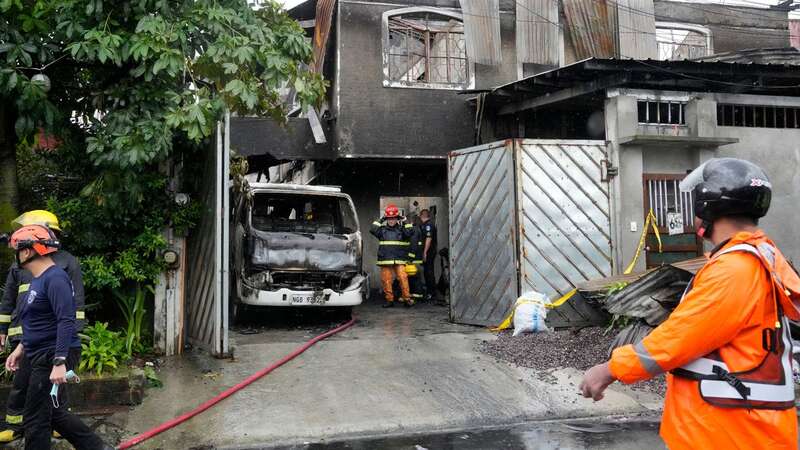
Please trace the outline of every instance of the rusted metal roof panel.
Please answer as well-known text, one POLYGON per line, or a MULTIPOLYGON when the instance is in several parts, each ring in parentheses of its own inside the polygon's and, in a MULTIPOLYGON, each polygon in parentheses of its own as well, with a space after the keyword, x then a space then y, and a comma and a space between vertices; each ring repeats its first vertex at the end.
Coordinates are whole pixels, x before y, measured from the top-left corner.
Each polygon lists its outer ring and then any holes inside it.
POLYGON ((617 54, 616 10, 615 3, 610 0, 596 0, 592 1, 578 0, 563 0, 563 5, 566 23, 566 28, 578 59, 580 60, 593 57, 602 58, 614 58, 617 54))
POLYGON ((465 37, 468 57, 477 64, 492 65, 499 65, 502 61, 501 45, 499 0, 459 0, 464 16, 465 37))
POLYGON ((618 27, 619 57, 623 58, 642 59, 655 59, 657 56, 656 30, 654 6, 653 0, 616 0, 618 27))
POLYGON ((314 30, 313 49, 313 71, 317 73, 321 73, 324 62, 328 38, 329 37, 335 3, 335 0, 318 0, 316 7, 316 22, 314 30))
POLYGON ((517 55, 518 62, 557 66, 559 62, 559 13, 557 0, 516 0, 516 33, 517 55))

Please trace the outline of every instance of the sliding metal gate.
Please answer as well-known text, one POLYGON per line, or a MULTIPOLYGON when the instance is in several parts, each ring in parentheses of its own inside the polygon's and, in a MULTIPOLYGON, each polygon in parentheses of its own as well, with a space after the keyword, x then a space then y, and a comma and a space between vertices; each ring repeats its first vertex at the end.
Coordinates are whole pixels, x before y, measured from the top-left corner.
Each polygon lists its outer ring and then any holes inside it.
POLYGON ((451 318, 454 322, 478 325, 495 325, 501 322, 518 295, 514 192, 514 164, 513 155, 503 142, 458 151, 451 154, 449 162, 450 232, 450 272, 451 318))
POLYGON ((606 277, 612 274, 609 182, 604 176, 604 167, 607 163, 605 142, 599 141, 555 140, 535 140, 519 139, 495 143, 452 152, 449 157, 451 293, 451 318, 454 322, 481 325, 498 325, 510 311, 517 297, 527 291, 541 292, 552 300, 570 291, 576 283, 589 279, 606 277))
POLYGON ((198 226, 189 236, 187 248, 186 307, 186 328, 189 342, 219 356, 227 355, 229 351, 228 337, 229 257, 229 163, 229 117, 225 117, 225 123, 218 124, 214 151, 208 151, 203 174, 202 200, 206 208, 198 226))

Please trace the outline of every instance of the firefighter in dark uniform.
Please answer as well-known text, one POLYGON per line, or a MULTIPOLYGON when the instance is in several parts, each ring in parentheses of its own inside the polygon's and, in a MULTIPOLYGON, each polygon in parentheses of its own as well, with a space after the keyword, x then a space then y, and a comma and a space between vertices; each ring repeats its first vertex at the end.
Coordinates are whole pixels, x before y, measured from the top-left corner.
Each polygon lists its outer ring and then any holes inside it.
MULTIPOLYGON (((21 268, 14 262, 8 272, 0 307, 0 342, 13 350, 22 340, 22 329, 20 319, 21 306, 28 295, 32 274, 27 270, 21 268)), ((23 412, 30 374, 30 366, 23 366, 14 374, 12 387, 7 400, 5 421, 7 425, 0 433, 0 443, 8 443, 23 436, 23 412)), ((84 299, 84 289, 80 267, 76 258, 65 250, 59 250, 51 255, 53 262, 67 273, 72 282, 76 307, 76 324, 78 331, 82 330, 85 323, 84 299)), ((32 225, 42 225, 54 230, 60 230, 57 217, 48 211, 37 210, 27 212, 11 222, 16 228, 32 225)))
POLYGON ((425 209, 420 212, 422 240, 422 252, 423 268, 426 290, 426 300, 430 302, 436 301, 435 259, 437 252, 437 233, 435 225, 431 222, 431 215, 429 209, 425 209))
POLYGON ((411 229, 411 234, 409 240, 409 244, 408 263, 406 267, 411 295, 415 302, 421 301, 424 297, 424 291, 421 270, 423 263, 422 256, 423 258, 424 243, 422 235, 421 223, 417 217, 411 229))
POLYGON ((400 216, 398 208, 394 205, 388 205, 385 210, 385 215, 380 220, 373 222, 370 232, 379 240, 377 259, 377 264, 381 269, 381 280, 385 301, 384 307, 393 307, 395 298, 393 287, 393 283, 395 276, 400 284, 401 292, 400 302, 407 307, 413 306, 414 301, 411 297, 405 266, 408 258, 409 246, 408 238, 410 237, 413 226, 409 224, 403 224, 403 220, 400 216))

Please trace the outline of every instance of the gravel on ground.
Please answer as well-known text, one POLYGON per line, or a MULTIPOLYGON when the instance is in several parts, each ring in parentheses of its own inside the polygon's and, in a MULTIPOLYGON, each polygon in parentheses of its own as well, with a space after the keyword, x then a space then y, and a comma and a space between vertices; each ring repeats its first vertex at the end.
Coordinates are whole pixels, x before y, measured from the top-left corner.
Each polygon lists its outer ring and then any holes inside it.
MULTIPOLYGON (((560 368, 574 368, 580 370, 585 370, 608 359, 609 355, 609 347, 615 335, 614 331, 608 333, 604 327, 588 327, 575 330, 564 330, 541 333, 535 333, 513 336, 511 331, 500 332, 496 340, 482 341, 478 347, 480 351, 496 358, 519 366, 543 371, 560 368)), ((666 388, 666 378, 662 375, 649 381, 632 385, 634 389, 652 392, 664 395, 666 388)))

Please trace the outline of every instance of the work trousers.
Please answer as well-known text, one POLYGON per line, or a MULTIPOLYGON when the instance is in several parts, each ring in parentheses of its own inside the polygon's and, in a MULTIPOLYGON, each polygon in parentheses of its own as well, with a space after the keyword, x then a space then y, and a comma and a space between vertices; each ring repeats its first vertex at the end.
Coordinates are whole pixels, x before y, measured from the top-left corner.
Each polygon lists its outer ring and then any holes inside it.
POLYGON ((411 298, 408 278, 403 265, 385 265, 381 267, 381 279, 384 295, 387 302, 394 302, 393 282, 394 276, 396 276, 400 285, 402 300, 407 300, 411 298))
POLYGON ((420 301, 424 297, 423 278, 419 268, 417 274, 413 275, 408 275, 408 279, 411 296, 415 301, 420 301))
MULTIPOLYGON (((8 425, 8 429, 12 429, 18 434, 22 431, 23 419, 23 415, 31 368, 29 364, 24 364, 24 357, 18 369, 13 375, 12 387, 7 398, 6 413, 5 421, 8 425)), ((19 342, 9 342, 11 350, 15 349, 19 342)))
POLYGON ((437 285, 435 277, 435 253, 432 249, 430 254, 429 252, 428 258, 424 260, 423 267, 424 277, 427 296, 432 299, 437 297, 437 285))
MULTIPOLYGON (((24 411, 25 450, 50 450, 52 430, 58 431, 76 450, 104 450, 104 445, 101 439, 86 425, 76 416, 69 412, 68 407, 67 385, 60 385, 58 393, 59 407, 55 408, 50 396, 52 385, 49 379, 52 368, 54 351, 42 351, 31 357, 24 357, 22 364, 30 364, 30 375, 24 411)), ((80 360, 80 348, 74 348, 69 351, 67 362, 67 370, 74 370, 78 367, 80 360)))

